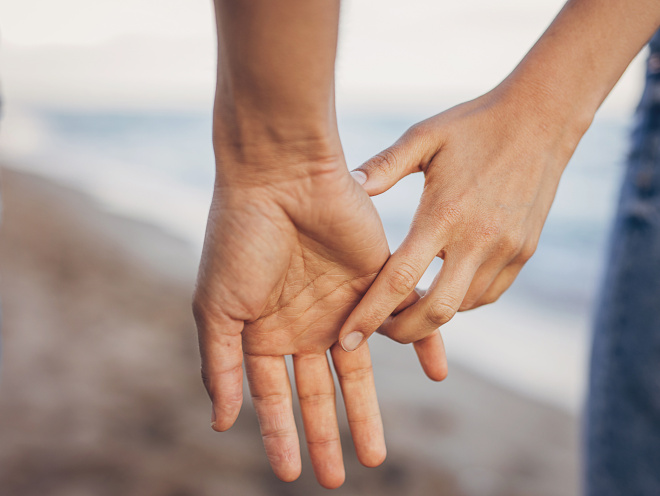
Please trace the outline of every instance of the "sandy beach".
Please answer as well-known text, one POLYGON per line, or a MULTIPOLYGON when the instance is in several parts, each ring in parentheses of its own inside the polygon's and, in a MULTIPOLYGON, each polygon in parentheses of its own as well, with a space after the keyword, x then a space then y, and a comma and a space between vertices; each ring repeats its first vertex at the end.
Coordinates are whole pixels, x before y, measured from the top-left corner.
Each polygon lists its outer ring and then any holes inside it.
MULTIPOLYGON (((210 404, 200 381, 196 336, 189 305, 197 260, 188 245, 151 226, 110 214, 88 196, 40 178, 4 168, 1 175, 3 208, 0 234, 2 325, 3 342, 0 381, 0 495, 5 496, 207 496, 315 495, 328 493, 315 482, 308 458, 303 460, 303 475, 296 483, 280 483, 272 474, 262 449, 256 419, 248 398, 236 425, 225 434, 214 433, 209 427, 210 404)), ((450 376, 443 384, 428 383, 412 362, 414 353, 378 337, 374 349, 377 382, 388 444, 388 458, 383 466, 370 470, 358 464, 341 415, 347 482, 335 495, 478 496, 576 496, 579 490, 578 419, 504 389, 450 363, 450 376), (419 382, 414 397, 405 387, 410 376, 419 382), (433 394, 433 403, 418 400, 433 394)))

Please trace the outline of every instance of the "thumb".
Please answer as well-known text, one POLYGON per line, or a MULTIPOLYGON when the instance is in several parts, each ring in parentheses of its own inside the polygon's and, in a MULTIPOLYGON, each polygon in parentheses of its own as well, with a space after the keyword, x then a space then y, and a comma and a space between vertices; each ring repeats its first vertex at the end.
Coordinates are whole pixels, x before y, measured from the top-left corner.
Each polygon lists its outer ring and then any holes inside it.
POLYGON ((396 143, 379 153, 351 172, 354 179, 360 184, 370 196, 378 195, 388 190, 404 177, 412 173, 420 172, 435 154, 439 150, 439 146, 428 131, 422 130, 418 124, 410 128, 396 143))
POLYGON ((202 360, 202 380, 212 402, 212 410, 211 427, 217 431, 224 431, 230 428, 237 418, 243 402, 243 372, 242 333, 244 322, 233 319, 221 312, 214 312, 196 296, 193 306, 193 312, 198 330, 200 353, 202 360))

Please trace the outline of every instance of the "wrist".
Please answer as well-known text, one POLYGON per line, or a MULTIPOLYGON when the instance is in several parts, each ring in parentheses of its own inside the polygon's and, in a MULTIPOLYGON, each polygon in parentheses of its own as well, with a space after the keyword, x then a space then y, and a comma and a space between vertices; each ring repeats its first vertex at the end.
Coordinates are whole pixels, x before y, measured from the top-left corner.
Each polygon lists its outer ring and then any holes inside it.
POLYGON ((566 129, 569 133, 583 135, 590 126, 599 107, 602 102, 601 93, 594 85, 584 85, 581 80, 572 77, 571 71, 561 68, 554 68, 551 64, 531 58, 524 61, 505 82, 512 90, 528 100, 530 105, 553 127, 566 129))
POLYGON ((310 138, 317 140, 333 134, 337 134, 334 100, 331 96, 321 95, 305 98, 301 96, 295 101, 271 91, 263 92, 237 89, 229 90, 228 88, 241 85, 224 84, 219 82, 213 111, 214 131, 214 139, 222 141, 245 143, 250 141, 255 142, 265 139, 269 141, 279 141, 306 140, 310 138))
POLYGON ((214 116, 213 129, 213 141, 216 163, 216 180, 218 186, 243 184, 247 185, 268 184, 316 176, 322 177, 328 173, 347 172, 337 128, 319 121, 299 122, 286 125, 281 122, 260 119, 256 116, 223 114, 216 112, 214 116))
POLYGON ((525 66, 522 71, 518 69, 497 87, 492 93, 505 104, 506 108, 515 108, 513 112, 509 111, 506 115, 512 115, 522 119, 528 131, 534 135, 545 140, 563 144, 571 154, 591 124, 598 106, 586 98, 581 100, 577 95, 573 95, 568 87, 555 79, 545 76, 542 70, 537 71, 525 66))

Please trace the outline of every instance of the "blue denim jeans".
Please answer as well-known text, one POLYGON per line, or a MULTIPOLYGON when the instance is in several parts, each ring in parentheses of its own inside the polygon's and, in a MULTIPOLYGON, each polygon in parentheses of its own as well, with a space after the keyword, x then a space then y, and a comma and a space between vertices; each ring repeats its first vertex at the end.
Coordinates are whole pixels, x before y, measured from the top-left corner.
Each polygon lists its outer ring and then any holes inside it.
POLYGON ((586 472, 585 477, 586 494, 590 496, 660 496, 660 30, 651 40, 644 95, 637 110, 630 154, 613 232, 608 265, 595 320, 589 391, 585 421, 586 472))

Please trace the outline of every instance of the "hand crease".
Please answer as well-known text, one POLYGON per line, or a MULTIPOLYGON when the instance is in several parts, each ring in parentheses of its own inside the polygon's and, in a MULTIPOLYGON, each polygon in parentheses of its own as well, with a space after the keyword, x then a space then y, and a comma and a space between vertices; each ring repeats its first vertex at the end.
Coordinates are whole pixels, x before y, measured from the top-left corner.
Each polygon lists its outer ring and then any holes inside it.
POLYGON ((362 424, 369 423, 377 419, 380 420, 381 416, 380 413, 375 413, 368 415, 359 417, 359 418, 348 419, 349 424, 362 424))
POLYGON ((299 394, 299 400, 302 404, 302 402, 310 402, 319 403, 323 400, 331 399, 334 400, 336 398, 334 390, 333 392, 328 392, 308 394, 299 394))

